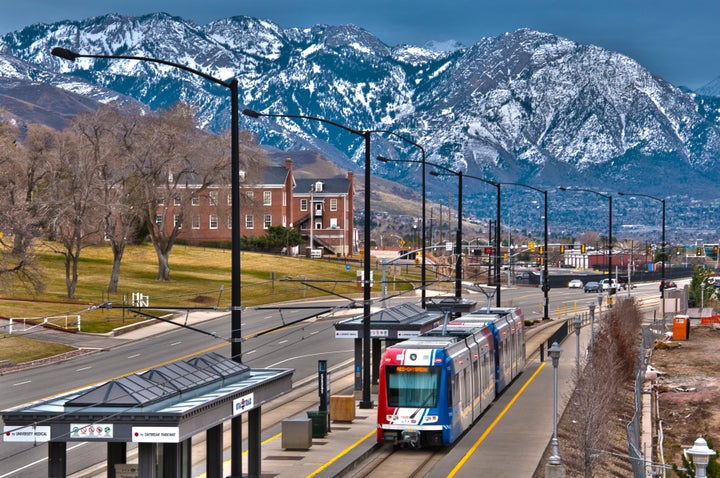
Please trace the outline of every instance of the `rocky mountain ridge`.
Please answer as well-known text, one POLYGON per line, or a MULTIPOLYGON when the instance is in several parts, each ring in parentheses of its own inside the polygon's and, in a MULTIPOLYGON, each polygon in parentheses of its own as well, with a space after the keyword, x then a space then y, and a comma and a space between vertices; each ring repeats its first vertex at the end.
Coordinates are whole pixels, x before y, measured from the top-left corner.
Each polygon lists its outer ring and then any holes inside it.
MULTIPOLYGON (((90 90, 97 101, 110 101, 119 93, 155 108, 166 107, 180 99, 197 106, 201 123, 216 130, 229 127, 228 91, 195 75, 148 62, 79 59, 75 64, 50 56, 51 48, 59 46, 86 53, 160 58, 186 65, 221 79, 238 78, 242 106, 265 112, 326 118, 360 130, 391 130, 423 146, 427 160, 467 174, 503 182, 529 183, 544 189, 573 185, 601 190, 626 190, 653 195, 682 195, 710 199, 720 197, 718 165, 720 146, 717 100, 710 95, 697 95, 675 87, 624 55, 549 34, 525 29, 478 41, 474 46, 441 51, 407 45, 390 47, 362 28, 350 25, 283 29, 273 22, 249 17, 231 17, 200 26, 184 19, 161 13, 138 17, 126 17, 114 14, 73 22, 30 26, 2 37, 0 64, 20 60, 32 66, 18 76, 85 96, 90 90)), ((365 148, 361 138, 314 120, 255 120, 243 117, 241 127, 257 131, 261 141, 281 150, 316 149, 345 169, 363 170, 365 148)), ((371 154, 419 162, 422 152, 415 146, 386 134, 373 134, 371 154)), ((418 163, 373 163, 371 173, 411 185, 419 185, 418 163)), ((465 200, 479 210, 493 208, 492 190, 476 184, 462 192, 465 200)), ((428 195, 440 198, 455 187, 447 181, 430 180, 428 195)))

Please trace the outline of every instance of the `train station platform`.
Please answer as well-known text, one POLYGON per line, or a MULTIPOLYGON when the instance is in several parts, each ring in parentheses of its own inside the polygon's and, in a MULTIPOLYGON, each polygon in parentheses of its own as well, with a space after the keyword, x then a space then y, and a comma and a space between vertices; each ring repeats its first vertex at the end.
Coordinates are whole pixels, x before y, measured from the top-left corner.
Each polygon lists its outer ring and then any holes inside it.
MULTIPOLYGON (((326 436, 312 437, 308 448, 285 447, 283 435, 285 421, 302 421, 308 419, 308 412, 315 413, 319 407, 316 383, 309 383, 304 387, 298 383, 277 407, 264 406, 262 412, 263 430, 261 440, 261 477, 285 478, 353 476, 351 472, 363 458, 371 454, 376 446, 376 428, 377 396, 371 396, 374 405, 372 409, 360 409, 358 397, 353 397, 354 415, 353 420, 340 421, 330 420, 326 436)), ((562 326, 563 321, 551 321, 542 324, 526 338, 526 346, 529 363, 528 369, 512 387, 521 387, 523 382, 527 381, 538 367, 539 352, 542 343, 545 348, 548 339, 562 326)), ((205 478, 205 442, 193 440, 191 477, 205 478)), ((338 371, 332 378, 332 393, 351 394, 355 376, 351 373, 342 374, 338 371)), ((551 437, 552 428, 544 424, 541 430, 531 431, 536 439, 534 445, 538 449, 531 454, 526 448, 526 456, 541 456, 551 437)), ((98 469, 73 475, 70 478, 97 478, 107 476, 105 470, 98 469)), ((231 471, 229 450, 225 450, 222 476, 231 476, 231 471)), ((524 393, 517 398, 516 407, 524 400, 530 402, 536 399, 532 394, 524 393)), ((244 452, 242 470, 246 476, 248 470, 248 454, 244 452)), ((573 353, 565 353, 561 361, 574 362, 573 353)), ((223 442, 230 443, 230 429, 225 427, 223 442)), ((448 469, 443 467, 443 462, 437 470, 444 477, 448 469)), ((544 389, 538 393, 550 396, 550 391, 544 389)), ((553 373, 550 365, 544 373, 553 373)), ((537 407, 537 403, 528 403, 531 408, 537 407)), ((247 428, 242 435, 247 438, 247 428)), ((542 387, 549 385, 544 380, 542 387)), ((447 457, 452 461, 459 458, 447 457)), ((538 387, 542 381, 535 381, 538 387)), ((352 370, 347 365, 344 370, 352 370)))
MULTIPOLYGON (((359 400, 355 400, 355 418, 348 422, 330 422, 330 430, 324 438, 313 438, 311 447, 306 450, 285 449, 282 445, 282 419, 301 419, 307 417, 307 409, 290 416, 280 417, 278 425, 271 428, 262 442, 262 476, 270 476, 280 478, 292 478, 309 477, 328 478, 346 475, 352 469, 377 446, 376 433, 377 398, 373 396, 374 409, 362 409, 358 407, 359 400)), ((561 325, 562 321, 552 321, 539 325, 539 330, 526 339, 526 344, 528 357, 534 357, 534 365, 529 364, 529 368, 520 378, 519 382, 527 381, 537 368, 540 349, 561 325)), ((531 432, 536 436, 544 436, 534 443, 538 450, 530 455, 541 456, 551 437, 552 427, 543 426, 541 430, 531 432)), ((521 394, 517 401, 527 400, 529 402, 535 400, 532 394, 521 394)), ((574 362, 573 353, 568 353, 562 358, 570 364, 574 362)), ((264 420, 272 420, 271 414, 275 411, 264 414, 264 420)), ((311 396, 309 402, 317 404, 317 397, 311 396)), ((230 469, 228 465, 224 471, 230 476, 230 469)), ((547 383, 538 382, 538 386, 546 387, 547 383)), ((243 470, 247 471, 247 463, 243 463, 243 470)), ((537 392, 549 395, 546 390, 537 392)), ((545 372, 552 373, 552 366, 545 372)), ((529 404, 532 409, 537 404, 529 404)), ((523 385, 515 383, 515 387, 523 385)))

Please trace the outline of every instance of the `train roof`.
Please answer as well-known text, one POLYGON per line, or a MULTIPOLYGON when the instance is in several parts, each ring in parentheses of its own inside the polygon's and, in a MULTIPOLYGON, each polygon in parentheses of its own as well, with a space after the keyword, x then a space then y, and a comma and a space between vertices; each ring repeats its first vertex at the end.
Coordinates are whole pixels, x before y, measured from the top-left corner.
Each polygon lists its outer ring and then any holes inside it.
POLYGON ((454 343, 459 342, 470 336, 474 335, 483 331, 486 327, 475 324, 468 325, 464 324, 449 324, 445 327, 441 326, 431 330, 420 336, 415 337, 394 345, 391 347, 404 348, 441 348, 454 343))

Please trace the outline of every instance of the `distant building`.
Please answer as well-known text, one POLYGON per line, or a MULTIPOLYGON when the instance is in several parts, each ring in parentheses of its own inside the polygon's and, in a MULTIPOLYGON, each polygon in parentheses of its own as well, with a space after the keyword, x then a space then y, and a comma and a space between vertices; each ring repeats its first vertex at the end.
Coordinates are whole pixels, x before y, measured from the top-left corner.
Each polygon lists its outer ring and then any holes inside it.
MULTIPOLYGON (((284 166, 270 166, 264 169, 259 183, 251 185, 241 185, 240 192, 241 226, 241 236, 258 237, 265 235, 268 229, 274 225, 297 229, 313 249, 321 249, 326 253, 348 255, 356 249, 353 218, 354 214, 354 174, 349 171, 345 177, 330 178, 294 179, 292 159, 287 159, 284 166)), ((231 242, 232 236, 232 220, 231 212, 232 200, 230 184, 209 187, 205 192, 192 198, 190 212, 184 220, 178 238, 192 244, 231 242)), ((157 221, 163 221, 163 217, 173 218, 173 223, 165 222, 165 227, 170 228, 180 220, 180 216, 173 213, 173 205, 169 205, 157 221)))

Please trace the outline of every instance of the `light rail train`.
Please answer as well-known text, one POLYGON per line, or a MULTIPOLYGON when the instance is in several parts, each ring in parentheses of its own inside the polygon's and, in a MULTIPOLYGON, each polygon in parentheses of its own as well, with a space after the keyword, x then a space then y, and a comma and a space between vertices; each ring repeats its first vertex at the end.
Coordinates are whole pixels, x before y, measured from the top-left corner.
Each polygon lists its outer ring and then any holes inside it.
POLYGON ((486 308, 450 320, 445 324, 419 336, 388 346, 383 356, 380 367, 378 401, 378 442, 412 447, 439 446, 451 444, 478 419, 496 398, 525 369, 525 339, 523 314, 519 308, 486 308))

